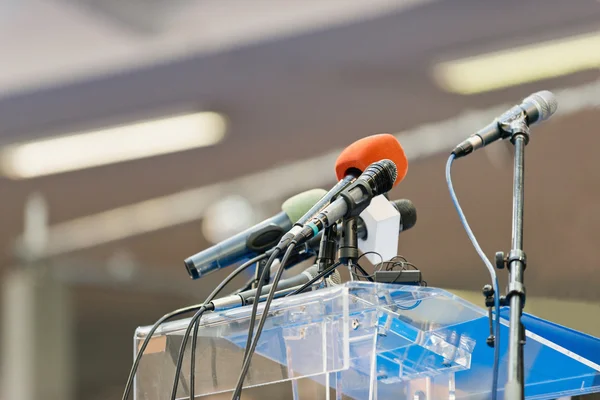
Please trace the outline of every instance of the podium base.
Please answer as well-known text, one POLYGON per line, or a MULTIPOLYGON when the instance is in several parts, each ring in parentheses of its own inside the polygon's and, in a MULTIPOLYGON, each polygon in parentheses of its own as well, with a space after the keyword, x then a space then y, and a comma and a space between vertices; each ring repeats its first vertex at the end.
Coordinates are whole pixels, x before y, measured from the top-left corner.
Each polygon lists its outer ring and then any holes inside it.
MULTIPOLYGON (((274 301, 244 385, 249 388, 288 381, 293 399, 487 399, 491 398, 493 351, 485 342, 489 333, 487 311, 443 290, 429 287, 404 286, 354 281, 340 285, 274 301), (303 385, 307 379, 318 384, 303 385)), ((563 396, 600 391, 600 367, 584 355, 571 351, 565 342, 553 343, 553 332, 559 331, 578 341, 585 336, 591 346, 590 351, 600 351, 600 340, 544 321, 534 332, 528 331, 525 352, 526 397, 532 399, 552 399, 563 396)), ((198 398, 232 391, 238 378, 247 336, 250 306, 218 313, 208 314, 202 319, 196 356, 196 394, 198 398)), ((135 399, 140 400, 158 400, 170 397, 174 372, 174 363, 188 319, 165 324, 154 336, 141 362, 136 380, 135 399)), ((500 345, 501 356, 499 388, 504 388, 506 378, 507 322, 502 318, 500 345)), ((186 398, 189 386, 189 353, 184 360, 178 398, 186 398)), ((135 340, 136 350, 148 331, 146 326, 136 330, 135 340)), ((498 394, 499 399, 504 398, 502 389, 498 394)), ((264 387, 265 397, 270 389, 264 387)))

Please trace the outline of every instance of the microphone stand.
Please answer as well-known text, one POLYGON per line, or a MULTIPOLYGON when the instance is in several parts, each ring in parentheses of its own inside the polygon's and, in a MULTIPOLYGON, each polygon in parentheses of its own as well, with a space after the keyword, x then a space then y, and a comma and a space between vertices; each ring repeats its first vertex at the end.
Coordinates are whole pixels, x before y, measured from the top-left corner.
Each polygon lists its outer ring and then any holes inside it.
POLYGON ((354 275, 351 267, 355 265, 358 259, 358 246, 357 225, 358 217, 351 217, 342 219, 342 232, 339 247, 339 259, 341 263, 347 265, 350 275, 351 280, 354 280, 354 275))
POLYGON ((320 273, 328 269, 335 261, 336 252, 337 248, 337 224, 332 224, 331 226, 324 229, 322 237, 320 243, 319 254, 317 258, 316 263, 318 267, 318 272, 320 273))
MULTIPOLYGON (((251 285, 251 289, 256 289, 263 275, 262 275, 267 264, 268 259, 264 259, 260 260, 256 263, 254 280, 253 281, 251 285)), ((268 273, 264 275, 264 280, 263 284, 265 285, 269 284, 270 278, 270 273, 268 273)))
POLYGON ((518 117, 499 126, 509 134, 515 149, 514 164, 513 195, 512 233, 512 241, 511 250, 506 258, 502 252, 496 253, 496 265, 498 269, 507 266, 509 273, 509 281, 506 300, 510 307, 508 358, 508 371, 504 394, 506 400, 524 400, 524 368, 523 347, 525 343, 525 331, 521 321, 522 312, 525 302, 526 295, 524 283, 524 271, 526 267, 526 255, 523 249, 523 220, 524 198, 524 153, 525 147, 529 141, 529 130, 525 115, 518 117))

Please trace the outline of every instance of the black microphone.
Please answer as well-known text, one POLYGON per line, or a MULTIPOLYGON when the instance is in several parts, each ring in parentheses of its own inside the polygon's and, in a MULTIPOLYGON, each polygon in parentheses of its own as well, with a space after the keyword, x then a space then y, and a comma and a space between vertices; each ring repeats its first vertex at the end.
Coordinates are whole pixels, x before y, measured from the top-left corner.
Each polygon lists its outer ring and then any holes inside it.
POLYGON ((391 190, 396 180, 397 174, 397 170, 396 165, 392 161, 385 159, 372 164, 347 188, 331 203, 318 214, 303 226, 294 226, 282 239, 277 247, 282 250, 286 248, 291 241, 301 244, 314 237, 324 228, 336 223, 339 219, 357 216, 370 204, 372 198, 378 195, 386 193, 391 190))
MULTIPOLYGON (((392 200, 390 202, 396 209, 400 215, 399 233, 410 229, 417 223, 417 213, 416 208, 410 200, 406 199, 392 200)), ((311 255, 315 255, 315 251, 318 251, 323 231, 320 231, 317 235, 306 242, 299 252, 303 252, 307 251, 311 253, 311 255)), ((368 227, 362 218, 358 216, 357 223, 357 239, 366 239, 368 235, 368 227)), ((341 224, 338 224, 338 232, 341 232, 341 224)), ((294 265, 294 263, 290 263, 286 264, 286 270, 288 264, 294 265)), ((309 257, 304 258, 308 259, 309 257)))
POLYGON ((197 279, 207 274, 241 261, 249 259, 270 249, 278 243, 285 232, 292 228, 292 225, 326 193, 324 189, 312 189, 292 197, 284 202, 280 213, 230 238, 187 258, 184 262, 186 268, 192 279, 197 279))
MULTIPOLYGON (((211 303, 215 311, 225 310, 250 304, 255 301, 257 290, 252 289, 218 299, 212 301, 211 303)), ((314 265, 297 275, 285 279, 281 279, 276 287, 277 293, 281 296, 291 292, 288 289, 294 290, 308 282, 312 279, 317 276, 319 272, 318 267, 314 265)), ((327 286, 335 285, 341 283, 341 278, 336 270, 326 281, 327 286)), ((262 288, 260 297, 265 296, 271 291, 272 283, 262 288)))
POLYGON ((400 215, 400 220, 399 233, 410 229, 416 224, 417 220, 417 213, 416 208, 411 200, 405 199, 400 199, 398 200, 391 201, 391 203, 396 209, 400 215))
POLYGON ((528 126, 546 120, 555 113, 557 106, 557 101, 554 95, 549 91, 541 91, 531 95, 523 100, 520 105, 516 105, 503 114, 491 123, 471 136, 454 148, 452 152, 456 158, 462 157, 497 140, 504 139, 512 135, 502 126, 519 119, 523 119, 528 126))
MULTIPOLYGON (((286 263, 285 268, 287 270, 318 255, 323 231, 321 230, 317 235, 304 243, 297 246, 296 247, 286 263)), ((399 232, 407 231, 413 227, 417 221, 417 211, 412 201, 405 199, 397 199, 390 202, 400 214, 399 232)), ((362 218, 358 216, 357 221, 357 238, 365 240, 368 236, 369 228, 362 218)), ((338 232, 342 232, 342 225, 338 222, 338 232)))

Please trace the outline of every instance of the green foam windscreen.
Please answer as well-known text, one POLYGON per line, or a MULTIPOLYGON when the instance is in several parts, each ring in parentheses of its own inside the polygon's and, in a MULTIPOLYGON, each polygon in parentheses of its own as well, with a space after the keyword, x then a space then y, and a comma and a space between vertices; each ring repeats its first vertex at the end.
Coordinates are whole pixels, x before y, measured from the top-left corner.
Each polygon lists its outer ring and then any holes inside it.
POLYGON ((286 200, 282 205, 282 209, 287 215, 294 224, 307 212, 328 192, 322 189, 311 189, 296 195, 286 200))

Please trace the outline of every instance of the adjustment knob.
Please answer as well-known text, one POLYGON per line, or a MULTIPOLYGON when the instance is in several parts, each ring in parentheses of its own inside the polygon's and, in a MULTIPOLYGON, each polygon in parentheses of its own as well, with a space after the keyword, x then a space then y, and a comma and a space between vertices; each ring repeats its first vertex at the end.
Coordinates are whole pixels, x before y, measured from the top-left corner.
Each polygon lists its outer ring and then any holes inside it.
POLYGON ((496 268, 499 269, 504 269, 505 265, 505 257, 504 252, 496 252, 495 254, 495 258, 496 268))
POLYGON ((482 289, 482 294, 486 297, 490 297, 494 295, 494 291, 492 286, 490 284, 486 284, 482 289))

